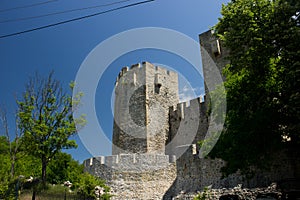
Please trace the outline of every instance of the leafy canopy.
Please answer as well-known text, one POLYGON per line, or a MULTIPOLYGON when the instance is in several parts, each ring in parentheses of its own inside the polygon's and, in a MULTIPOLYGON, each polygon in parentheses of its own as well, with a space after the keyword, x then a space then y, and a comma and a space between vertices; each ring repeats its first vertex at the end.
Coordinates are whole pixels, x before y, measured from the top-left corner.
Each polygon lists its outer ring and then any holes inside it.
POLYGON ((60 82, 53 78, 53 71, 46 79, 37 74, 36 76, 31 78, 29 82, 26 86, 26 90, 23 96, 22 100, 18 101, 18 118, 20 131, 23 133, 22 141, 28 153, 41 159, 42 165, 42 179, 44 183, 46 180, 46 171, 48 162, 59 152, 63 149, 75 148, 77 146, 74 140, 68 139, 76 133, 75 121, 78 124, 84 124, 84 118, 73 120, 72 111, 77 106, 73 104, 71 96, 68 93, 64 92, 60 82))
POLYGON ((215 28, 216 35, 222 40, 225 47, 230 50, 230 64, 225 67, 224 72, 226 79, 225 85, 226 89, 228 113, 226 119, 226 128, 211 155, 222 158, 229 162, 223 172, 229 174, 240 169, 245 173, 249 173, 250 165, 264 168, 271 154, 280 149, 285 148, 298 153, 300 125, 300 90, 300 20, 300 2, 292 0, 235 0, 222 7, 222 16, 215 28))

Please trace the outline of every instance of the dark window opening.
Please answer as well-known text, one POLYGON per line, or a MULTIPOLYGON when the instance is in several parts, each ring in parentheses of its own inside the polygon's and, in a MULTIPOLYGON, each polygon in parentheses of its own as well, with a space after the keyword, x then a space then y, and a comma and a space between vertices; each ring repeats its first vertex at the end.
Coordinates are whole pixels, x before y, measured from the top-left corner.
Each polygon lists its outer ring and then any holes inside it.
POLYGON ((155 93, 158 94, 160 93, 161 84, 155 84, 155 93))

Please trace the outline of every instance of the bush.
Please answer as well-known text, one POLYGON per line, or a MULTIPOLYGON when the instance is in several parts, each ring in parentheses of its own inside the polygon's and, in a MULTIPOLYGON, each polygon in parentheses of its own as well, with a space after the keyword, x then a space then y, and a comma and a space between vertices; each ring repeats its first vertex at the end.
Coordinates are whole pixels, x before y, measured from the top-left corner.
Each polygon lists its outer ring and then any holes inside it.
POLYGON ((94 199, 97 197, 95 193, 95 187, 98 186, 99 186, 104 189, 104 193, 100 196, 100 199, 104 199, 107 200, 111 198, 111 196, 109 193, 110 189, 109 187, 105 185, 104 181, 97 178, 87 173, 82 173, 84 174, 80 174, 80 181, 79 183, 75 183, 73 186, 77 191, 77 192, 82 199, 94 199))
POLYGON ((207 187, 205 187, 203 192, 202 192, 195 196, 193 200, 204 200, 209 199, 210 195, 207 187))

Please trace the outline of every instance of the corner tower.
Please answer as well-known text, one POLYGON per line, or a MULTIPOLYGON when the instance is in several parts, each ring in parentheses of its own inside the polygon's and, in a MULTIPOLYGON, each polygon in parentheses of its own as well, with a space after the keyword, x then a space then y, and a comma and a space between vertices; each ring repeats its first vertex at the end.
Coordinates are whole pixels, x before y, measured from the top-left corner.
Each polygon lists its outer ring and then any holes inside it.
POLYGON ((116 82, 115 89, 114 125, 113 130, 113 144, 112 153, 115 155, 125 153, 142 153, 165 154, 165 145, 167 138, 169 129, 168 114, 170 106, 174 106, 179 102, 178 87, 178 74, 147 62, 143 62, 142 64, 137 64, 130 67, 124 67, 119 74, 116 82))
POLYGON ((230 62, 227 58, 229 55, 229 50, 224 47, 220 39, 215 36, 212 30, 209 30, 199 35, 200 44, 201 50, 202 64, 203 68, 203 72, 205 83, 205 93, 208 100, 209 96, 209 90, 208 88, 213 91, 217 85, 226 80, 225 76, 222 75, 223 70, 223 69, 226 65, 230 63, 230 62), (221 73, 222 77, 218 78, 221 73), (216 66, 216 68, 214 67, 212 66, 216 66))

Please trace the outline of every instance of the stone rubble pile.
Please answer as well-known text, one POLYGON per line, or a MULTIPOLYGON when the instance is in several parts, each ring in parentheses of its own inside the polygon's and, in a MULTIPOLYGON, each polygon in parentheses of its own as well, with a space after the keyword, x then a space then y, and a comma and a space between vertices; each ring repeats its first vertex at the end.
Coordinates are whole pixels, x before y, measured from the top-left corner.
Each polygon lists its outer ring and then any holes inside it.
POLYGON ((233 188, 231 188, 213 189, 209 188, 204 192, 200 192, 197 194, 190 194, 192 193, 186 194, 185 192, 181 192, 180 195, 176 196, 173 200, 191 200, 198 195, 202 195, 205 193, 206 195, 206 199, 210 200, 225 199, 227 199, 224 197, 228 197, 228 199, 238 198, 240 200, 246 200, 267 199, 281 199, 282 193, 277 189, 277 185, 276 183, 272 183, 269 187, 265 188, 256 188, 250 189, 246 188, 242 188, 242 185, 240 184, 233 188))

